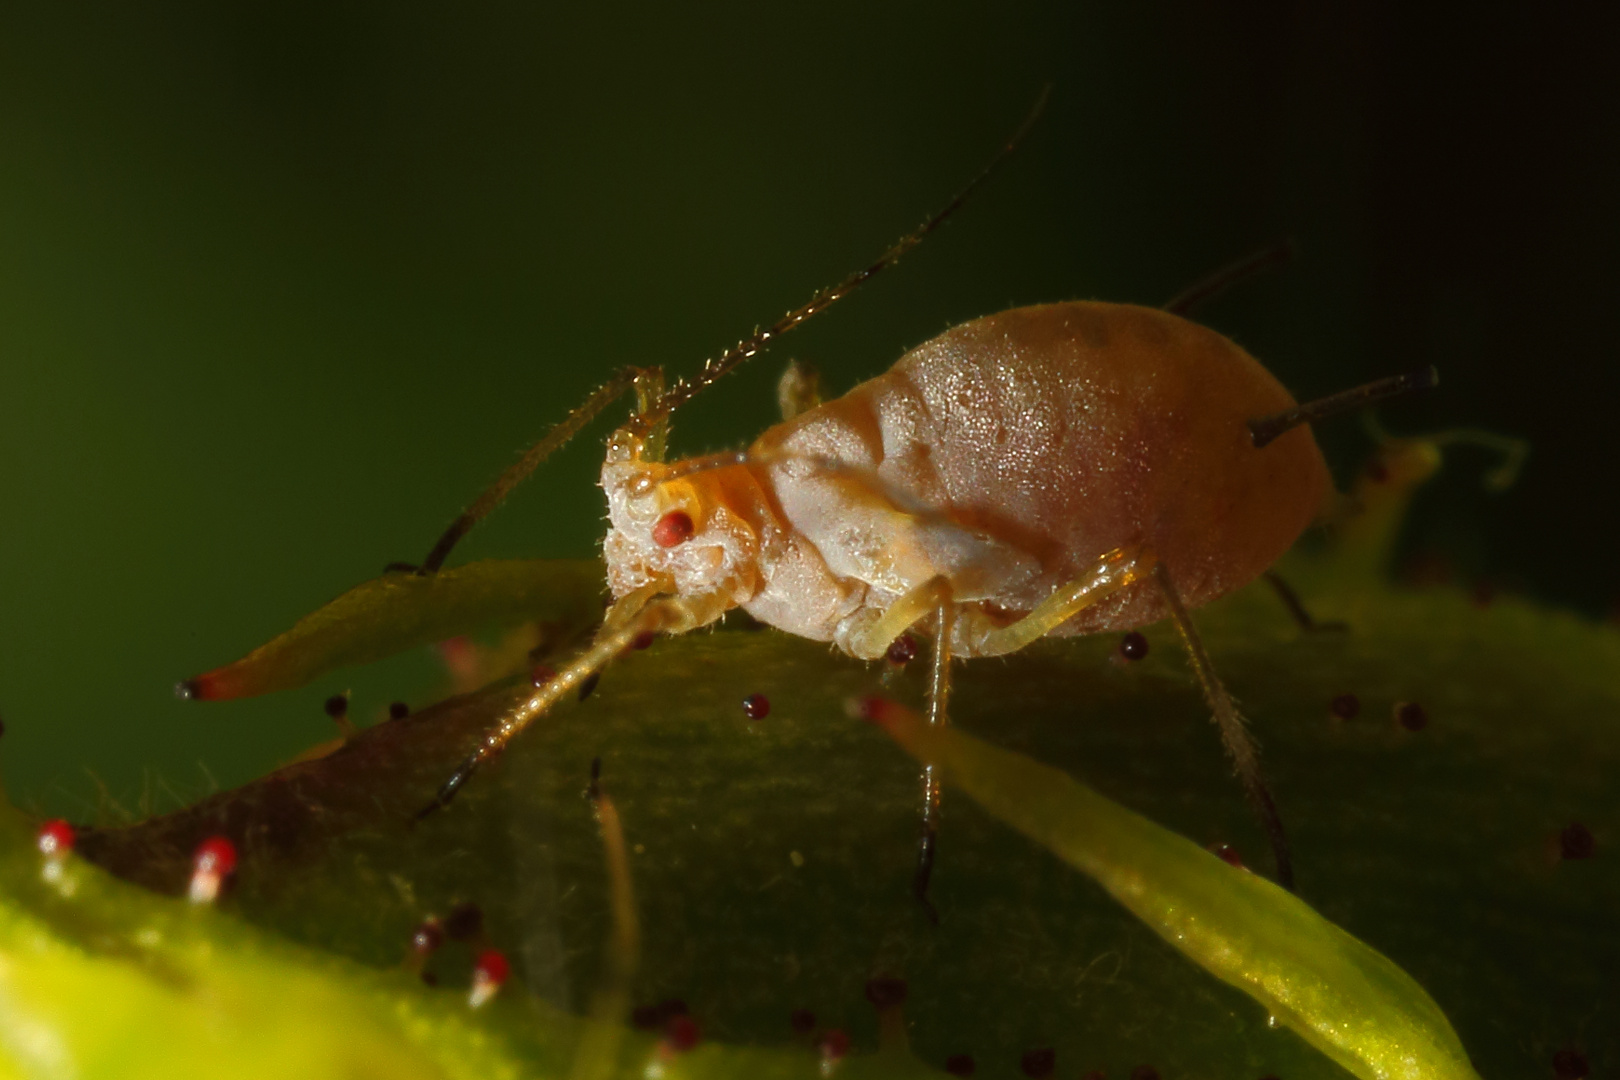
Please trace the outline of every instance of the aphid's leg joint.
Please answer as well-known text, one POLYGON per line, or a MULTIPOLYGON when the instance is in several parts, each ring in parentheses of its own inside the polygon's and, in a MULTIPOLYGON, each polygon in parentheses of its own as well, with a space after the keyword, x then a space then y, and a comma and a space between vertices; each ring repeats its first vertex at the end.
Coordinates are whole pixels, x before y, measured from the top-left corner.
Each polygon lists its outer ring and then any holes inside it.
POLYGON ((977 656, 1002 655, 1020 650, 1053 630, 1083 610, 1115 594, 1147 576, 1157 564, 1156 558, 1145 546, 1129 545, 1108 552, 1100 557, 1088 573, 1061 586, 1022 619, 1004 627, 996 627, 981 616, 974 625, 974 651, 977 656))
POLYGON ((850 654, 863 659, 878 659, 884 656, 890 644, 917 622, 951 604, 954 596, 949 580, 943 576, 937 576, 917 586, 897 600, 875 620, 851 631, 842 645, 850 654))

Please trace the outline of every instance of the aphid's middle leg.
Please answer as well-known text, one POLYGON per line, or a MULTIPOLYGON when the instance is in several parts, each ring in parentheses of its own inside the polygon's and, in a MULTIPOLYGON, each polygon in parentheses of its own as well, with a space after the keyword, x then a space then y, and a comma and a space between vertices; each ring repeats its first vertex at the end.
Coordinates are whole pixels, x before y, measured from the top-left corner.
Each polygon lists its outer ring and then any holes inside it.
POLYGON ((712 593, 690 597, 650 595, 650 586, 625 596, 608 612, 603 627, 590 646, 563 669, 505 715, 487 734, 451 777, 441 787, 432 801, 415 815, 418 821, 448 804, 479 767, 502 751, 509 742, 558 702, 632 646, 643 634, 682 633, 714 622, 734 605, 728 594, 712 593))
MULTIPOLYGON (((935 767, 927 763, 922 770, 922 788, 921 835, 919 839, 918 860, 913 879, 913 893, 924 907, 931 921, 938 924, 938 912, 927 896, 936 853, 941 791, 935 767)), ((948 598, 942 598, 935 609, 936 629, 931 672, 928 721, 931 726, 947 725, 950 688, 951 638, 953 627, 954 607, 948 598)))
POLYGON ((1214 670, 1203 643, 1166 568, 1161 564, 1153 568, 1154 577, 1188 652, 1191 665, 1213 714, 1225 746, 1232 759, 1248 800, 1266 831, 1273 849, 1278 883, 1289 890, 1293 890, 1293 875, 1289 845, 1273 798, 1260 770, 1257 750, 1241 716, 1214 670))

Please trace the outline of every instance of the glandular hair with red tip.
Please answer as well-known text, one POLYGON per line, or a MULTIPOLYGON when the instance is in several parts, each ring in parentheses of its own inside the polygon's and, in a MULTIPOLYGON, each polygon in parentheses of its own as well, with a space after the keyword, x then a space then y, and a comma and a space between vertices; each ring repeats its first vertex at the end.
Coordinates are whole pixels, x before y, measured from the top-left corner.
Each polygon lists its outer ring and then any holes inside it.
POLYGON ((217 899, 223 882, 237 869, 237 852, 234 844, 227 837, 215 835, 202 841, 195 850, 193 858, 193 870, 189 887, 189 897, 193 903, 210 903, 217 899))
POLYGON ((480 1007, 493 997, 510 977, 510 965, 503 953, 493 948, 480 953, 474 966, 472 984, 469 997, 469 1005, 474 1008, 480 1007))
POLYGON ((75 842, 75 832, 71 824, 62 819, 51 819, 42 824, 37 833, 37 844, 41 853, 48 859, 62 859, 73 849, 75 842))

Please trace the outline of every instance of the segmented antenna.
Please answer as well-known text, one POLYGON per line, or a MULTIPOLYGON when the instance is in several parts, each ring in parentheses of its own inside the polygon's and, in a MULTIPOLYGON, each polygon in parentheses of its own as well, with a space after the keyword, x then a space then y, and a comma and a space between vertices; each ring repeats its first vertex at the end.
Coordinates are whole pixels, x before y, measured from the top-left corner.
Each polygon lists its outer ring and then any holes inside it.
POLYGON ((895 263, 962 207, 981 184, 1011 156, 1039 118, 1050 95, 1051 87, 1049 83, 1042 90, 1030 112, 991 161, 940 210, 891 246, 874 262, 835 285, 820 290, 805 304, 790 311, 768 327, 743 340, 720 356, 706 361, 700 372, 691 379, 681 378, 648 410, 632 420, 631 427, 640 434, 765 348, 777 337, 825 310, 895 263))
POLYGON ((1223 292, 1291 259, 1296 251, 1293 240, 1286 238, 1236 262, 1223 267, 1185 289, 1163 305, 1162 310, 1184 317, 1195 307, 1223 292))

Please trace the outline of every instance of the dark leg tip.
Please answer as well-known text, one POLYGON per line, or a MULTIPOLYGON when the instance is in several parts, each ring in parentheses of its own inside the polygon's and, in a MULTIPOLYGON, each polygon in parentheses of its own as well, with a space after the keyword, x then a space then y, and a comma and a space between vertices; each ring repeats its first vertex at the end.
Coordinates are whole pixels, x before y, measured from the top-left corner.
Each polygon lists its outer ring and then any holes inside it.
POLYGON ((401 573, 425 576, 426 571, 418 565, 404 562, 390 562, 383 569, 382 574, 401 573))
POLYGON ((937 926, 940 920, 938 912, 928 896, 934 862, 937 837, 937 831, 930 826, 924 833, 919 842, 918 860, 913 879, 913 895, 922 906, 930 922, 937 926))

